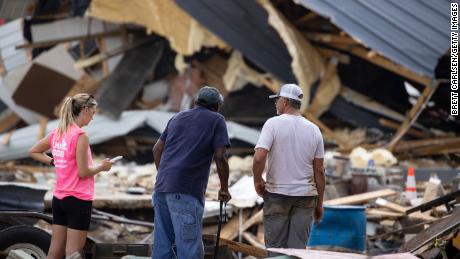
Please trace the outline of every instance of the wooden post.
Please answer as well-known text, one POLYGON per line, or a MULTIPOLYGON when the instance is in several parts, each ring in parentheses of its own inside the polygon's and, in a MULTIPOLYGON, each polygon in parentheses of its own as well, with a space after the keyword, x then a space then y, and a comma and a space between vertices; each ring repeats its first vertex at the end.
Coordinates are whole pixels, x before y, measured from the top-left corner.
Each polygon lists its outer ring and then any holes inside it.
POLYGON ((411 126, 417 119, 425 107, 426 104, 430 99, 436 90, 440 83, 436 81, 432 84, 426 86, 422 94, 418 99, 415 105, 411 109, 403 122, 395 134, 393 138, 387 146, 390 151, 394 150, 395 147, 399 141, 411 126))
POLYGON ((15 125, 21 120, 16 114, 16 113, 13 112, 3 118, 0 122, 0 132, 2 132, 9 129, 15 125))
POLYGON ((317 97, 322 88, 326 87, 326 86, 337 73, 337 69, 338 59, 334 57, 332 57, 329 61, 323 74, 320 81, 318 88, 317 88, 315 96, 312 97, 312 101, 308 108, 307 109, 307 113, 314 115, 318 115, 318 109, 320 105, 318 100, 320 99, 317 99, 322 97, 317 97))
POLYGON ((112 31, 93 34, 92 35, 88 35, 78 36, 60 39, 56 40, 52 40, 40 42, 29 43, 18 45, 15 47, 16 49, 29 48, 35 48, 46 47, 59 44, 62 43, 66 43, 74 41, 87 40, 91 39, 100 38, 107 36, 119 35, 122 32, 118 30, 114 31, 112 31))
POLYGON ((47 118, 42 118, 40 121, 40 125, 39 132, 37 136, 37 137, 39 140, 45 137, 46 132, 46 128, 48 120, 47 118))
POLYGON ((309 12, 311 13, 308 13, 300 18, 293 23, 298 26, 301 25, 302 25, 314 19, 319 16, 314 12, 309 12))
MULTIPOLYGON (((105 39, 102 38, 98 40, 100 52, 102 53, 106 53, 107 51, 107 49, 105 39)), ((103 76, 106 77, 109 75, 109 69, 108 62, 105 60, 102 61, 102 66, 103 76)))

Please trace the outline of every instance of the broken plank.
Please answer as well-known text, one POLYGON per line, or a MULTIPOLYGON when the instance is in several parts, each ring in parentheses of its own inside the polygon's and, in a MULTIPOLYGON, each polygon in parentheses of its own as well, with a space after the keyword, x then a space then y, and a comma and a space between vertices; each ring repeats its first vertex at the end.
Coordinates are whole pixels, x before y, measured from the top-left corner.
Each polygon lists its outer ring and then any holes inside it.
POLYGON ((460 190, 458 190, 447 194, 443 196, 422 204, 418 206, 410 208, 405 212, 408 214, 418 211, 424 212, 440 205, 446 205, 450 202, 459 198, 460 198, 460 190))
POLYGON ((242 233, 244 234, 243 235, 244 239, 248 241, 252 246, 263 249, 266 247, 258 241, 257 237, 253 235, 253 234, 246 231, 242 233))
POLYGON ((460 225, 460 208, 456 208, 451 215, 440 220, 432 224, 431 226, 417 234, 414 238, 405 243, 400 247, 399 252, 413 252, 422 247, 436 238, 459 225, 460 225))
MULTIPOLYGON (((221 231, 221 237, 226 239, 233 240, 238 235, 239 227, 239 218, 235 216, 234 216, 224 225, 221 231)), ((249 212, 248 210, 244 210, 243 213, 243 221, 247 221, 246 220, 249 214, 249 212)))
POLYGON ((399 141, 411 126, 417 119, 434 93, 439 85, 439 82, 434 82, 434 84, 427 85, 422 93, 417 100, 416 104, 412 107, 408 114, 406 118, 398 129, 393 138, 387 146, 390 151, 393 151, 399 141))
POLYGON ((244 223, 242 227, 244 229, 241 231, 245 231, 246 230, 255 224, 261 223, 263 220, 263 209, 262 209, 259 211, 250 218, 245 222, 244 223))
POLYGON ((21 120, 19 116, 16 113, 12 112, 11 112, 3 118, 0 122, 0 132, 2 132, 11 128, 15 125, 21 120))
POLYGON ((38 140, 39 140, 45 137, 47 122, 48 124, 48 120, 47 118, 43 118, 40 120, 39 131, 39 132, 37 136, 38 140))
MULTIPOLYGON (((382 118, 379 119, 379 124, 383 126, 384 127, 397 130, 399 128, 400 124, 401 123, 393 122, 393 121, 382 118)), ((431 137, 431 135, 425 132, 413 128, 409 128, 411 129, 408 129, 407 134, 416 137, 423 138, 427 138, 431 137)))
POLYGON ((264 230, 264 226, 263 224, 259 224, 257 230, 257 236, 256 236, 258 241, 262 244, 266 243, 265 242, 265 238, 264 237, 265 235, 264 230))
POLYGON ((382 218, 391 219, 397 219, 405 216, 403 213, 388 211, 377 209, 368 209, 366 212, 366 214, 371 215, 378 215, 382 217, 382 218))
POLYGON ((364 48, 365 47, 340 44, 327 43, 331 46, 337 49, 347 52, 351 53, 374 64, 375 64, 404 77, 410 79, 423 85, 427 85, 430 83, 431 79, 425 76, 421 76, 410 70, 378 54, 372 55, 368 55, 370 51, 364 48))
POLYGON ((226 245, 229 249, 235 252, 241 252, 241 253, 259 258, 264 258, 268 257, 268 252, 267 250, 256 247, 241 243, 221 238, 220 240, 220 244, 222 245, 226 245))
POLYGON ((391 202, 382 198, 378 198, 376 201, 376 204, 382 207, 387 208, 393 210, 397 212, 404 213, 407 211, 407 208, 398 204, 391 202))
MULTIPOLYGON (((391 209, 397 212, 403 213, 406 214, 406 212, 409 208, 401 206, 401 205, 387 201, 387 200, 380 198, 379 197, 376 201, 376 204, 385 208, 391 209)), ((435 219, 436 218, 432 217, 429 215, 418 212, 419 213, 414 213, 409 215, 409 218, 418 219, 426 221, 431 221, 435 219)))
POLYGON ((410 154, 416 156, 436 155, 437 154, 447 154, 450 152, 455 152, 457 151, 460 144, 460 141, 455 141, 457 142, 446 143, 433 146, 430 146, 416 149, 410 150, 410 154))
POLYGON ((349 64, 350 62, 350 57, 347 55, 337 51, 331 49, 318 47, 316 48, 321 55, 322 56, 326 58, 329 58, 336 57, 340 63, 345 64, 349 64))
MULTIPOLYGON (((263 210, 261 210, 255 214, 243 223, 241 231, 245 231, 253 225, 262 222, 263 216, 263 210)), ((236 217, 235 216, 233 220, 235 219, 237 223, 232 222, 232 225, 236 227, 232 230, 226 230, 225 234, 229 240, 232 240, 238 236, 239 229, 238 218, 236 217)), ((243 218, 247 218, 247 216, 243 215, 243 218)), ((224 237, 222 234, 220 236, 224 237)))
POLYGON ((300 18, 295 21, 294 22, 295 25, 298 26, 305 24, 305 23, 310 21, 318 17, 317 13, 313 12, 309 12, 300 18))
MULTIPOLYGON (((428 224, 430 224, 434 222, 435 221, 431 221, 429 222, 424 222, 413 225, 403 228, 395 230, 381 234, 373 236, 368 237, 369 240, 377 240, 384 237, 402 232, 410 231, 412 230, 416 230, 420 227, 422 227, 428 224)), ((438 220, 440 220, 439 218, 438 220)))
POLYGON ((360 44, 351 38, 346 36, 337 35, 325 33, 305 33, 305 35, 308 39, 317 42, 326 43, 339 44, 356 45, 360 44))
POLYGON ((11 130, 6 133, 5 134, 2 140, 2 144, 6 146, 7 145, 8 145, 13 134, 14 130, 13 128, 12 130, 11 130))
POLYGON ((391 189, 386 189, 382 190, 376 191, 366 193, 348 196, 340 198, 327 201, 324 202, 325 205, 345 205, 362 204, 374 199, 384 197, 395 195, 397 195, 395 191, 391 189))
POLYGON ((454 137, 452 138, 438 138, 419 140, 402 141, 396 146, 395 151, 398 152, 404 152, 404 151, 417 149, 425 147, 430 147, 447 144, 453 143, 457 143, 460 144, 460 137, 454 137))
POLYGON ((74 41, 87 40, 109 36, 122 34, 120 30, 115 30, 117 31, 113 31, 100 33, 89 35, 80 36, 65 38, 54 40, 38 42, 24 44, 18 45, 17 44, 16 49, 29 48, 38 48, 47 47, 55 45, 62 43, 70 42, 74 41))
MULTIPOLYGON (((78 60, 73 66, 77 69, 81 69, 97 64, 117 55, 122 54, 122 53, 138 47, 151 41, 153 40, 151 39, 146 39, 148 40, 138 42, 134 44, 132 44, 128 46, 123 46, 119 48, 109 51, 99 53, 88 58, 78 60)), ((105 45, 106 44, 101 41, 100 45, 104 47, 106 49, 105 45)))

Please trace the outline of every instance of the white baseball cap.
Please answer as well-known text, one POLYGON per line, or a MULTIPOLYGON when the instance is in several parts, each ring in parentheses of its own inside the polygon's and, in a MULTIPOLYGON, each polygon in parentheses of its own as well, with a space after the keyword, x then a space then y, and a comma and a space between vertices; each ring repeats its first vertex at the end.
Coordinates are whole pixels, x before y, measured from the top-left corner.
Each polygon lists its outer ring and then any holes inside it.
POLYGON ((295 100, 300 101, 301 101, 303 97, 303 93, 301 89, 298 85, 294 84, 286 84, 282 86, 279 93, 275 95, 270 95, 269 97, 270 99, 275 98, 284 97, 295 100))

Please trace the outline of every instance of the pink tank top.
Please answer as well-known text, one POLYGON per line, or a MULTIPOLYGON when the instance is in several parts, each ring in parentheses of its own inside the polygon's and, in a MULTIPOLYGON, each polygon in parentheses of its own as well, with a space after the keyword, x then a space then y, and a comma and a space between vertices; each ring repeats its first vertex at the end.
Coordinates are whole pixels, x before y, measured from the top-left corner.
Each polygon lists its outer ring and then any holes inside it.
MULTIPOLYGON (((67 133, 59 138, 56 134, 56 129, 52 130, 49 137, 50 145, 54 160, 55 168, 57 179, 53 194, 56 198, 61 199, 68 196, 73 196, 82 200, 92 201, 94 193, 94 176, 82 178, 78 174, 78 170, 76 156, 77 141, 79 136, 85 133, 81 128, 74 124, 68 128, 67 133)), ((92 166, 93 163, 90 148, 88 148, 88 166, 92 166)))

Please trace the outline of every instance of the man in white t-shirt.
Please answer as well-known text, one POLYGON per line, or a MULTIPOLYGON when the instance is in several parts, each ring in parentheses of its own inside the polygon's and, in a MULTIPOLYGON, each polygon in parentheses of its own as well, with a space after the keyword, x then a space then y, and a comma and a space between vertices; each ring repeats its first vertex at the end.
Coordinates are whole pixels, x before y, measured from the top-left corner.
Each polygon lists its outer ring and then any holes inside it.
POLYGON ((323 139, 319 128, 314 124, 303 117, 299 111, 303 94, 301 88, 294 84, 287 84, 282 86, 279 94, 268 97, 274 99, 278 116, 273 117, 266 121, 256 146, 253 164, 254 185, 258 195, 264 198, 263 217, 265 233, 265 243, 266 247, 305 249, 313 220, 320 221, 323 211, 322 207, 325 182, 323 162, 324 150, 323 139), (265 182, 262 176, 268 156, 268 166, 265 182))

